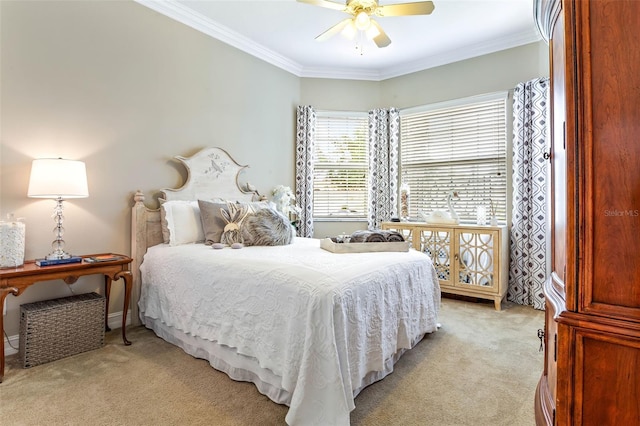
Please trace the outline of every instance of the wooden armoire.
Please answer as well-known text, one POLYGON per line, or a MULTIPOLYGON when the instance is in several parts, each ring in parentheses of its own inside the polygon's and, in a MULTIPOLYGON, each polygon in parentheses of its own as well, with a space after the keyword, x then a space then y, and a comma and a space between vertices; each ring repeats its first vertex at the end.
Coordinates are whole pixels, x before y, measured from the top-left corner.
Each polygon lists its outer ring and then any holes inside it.
POLYGON ((537 25, 549 43, 551 70, 550 108, 551 216, 552 271, 544 287, 546 302, 544 370, 535 395, 536 424, 541 425, 640 425, 640 0, 534 0, 537 25))

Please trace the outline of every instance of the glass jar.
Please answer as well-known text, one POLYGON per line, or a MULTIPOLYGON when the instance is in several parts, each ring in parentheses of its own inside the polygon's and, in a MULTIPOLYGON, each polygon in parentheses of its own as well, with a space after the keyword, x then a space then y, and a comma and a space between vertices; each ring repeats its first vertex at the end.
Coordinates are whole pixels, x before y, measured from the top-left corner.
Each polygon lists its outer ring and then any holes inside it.
POLYGON ((487 219, 487 215, 486 206, 482 205, 478 205, 476 211, 476 221, 477 225, 483 226, 486 225, 487 219))
POLYGON ((400 219, 403 221, 408 221, 410 216, 410 188, 407 182, 403 181, 400 187, 400 219))
POLYGON ((22 218, 15 219, 13 215, 8 213, 6 221, 0 221, 0 268, 3 269, 20 267, 24 264, 25 248, 25 233, 26 227, 22 218))

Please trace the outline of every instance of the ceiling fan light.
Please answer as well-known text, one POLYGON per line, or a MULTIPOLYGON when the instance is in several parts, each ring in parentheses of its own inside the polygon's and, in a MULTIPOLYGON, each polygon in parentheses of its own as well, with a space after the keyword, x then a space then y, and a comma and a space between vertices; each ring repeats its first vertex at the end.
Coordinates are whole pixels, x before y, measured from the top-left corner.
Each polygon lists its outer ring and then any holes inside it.
POLYGON ((345 37, 350 40, 354 39, 358 31, 353 21, 352 21, 347 25, 345 26, 341 32, 341 34, 345 37))
POLYGON ((380 30, 374 25, 370 25, 370 26, 365 32, 366 35, 369 40, 371 40, 380 35, 380 30))
POLYGON ((355 25, 357 29, 361 31, 365 31, 369 29, 371 25, 371 21, 369 16, 366 12, 362 11, 360 11, 356 16, 354 20, 355 20, 355 25))

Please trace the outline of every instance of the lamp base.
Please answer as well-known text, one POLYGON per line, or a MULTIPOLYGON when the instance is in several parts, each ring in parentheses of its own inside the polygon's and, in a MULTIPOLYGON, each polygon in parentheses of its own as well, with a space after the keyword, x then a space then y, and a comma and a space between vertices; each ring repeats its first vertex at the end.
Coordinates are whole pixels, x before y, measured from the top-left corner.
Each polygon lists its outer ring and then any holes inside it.
POLYGON ((50 260, 68 259, 68 258, 72 257, 72 255, 62 250, 57 250, 45 256, 45 259, 50 260))
POLYGON ((55 238, 51 245, 53 251, 46 256, 45 259, 50 260, 69 259, 72 255, 64 250, 65 243, 62 237, 64 232, 63 223, 64 219, 63 212, 63 200, 61 196, 56 199, 56 205, 54 208, 53 218, 56 225, 54 229, 55 238))

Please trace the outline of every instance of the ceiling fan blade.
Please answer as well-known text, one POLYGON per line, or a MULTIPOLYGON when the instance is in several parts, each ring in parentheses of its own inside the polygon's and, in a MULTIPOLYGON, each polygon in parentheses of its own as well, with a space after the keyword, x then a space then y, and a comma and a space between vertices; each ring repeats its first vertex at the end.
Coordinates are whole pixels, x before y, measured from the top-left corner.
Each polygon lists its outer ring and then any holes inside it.
POLYGON ((380 48, 382 48, 388 46, 391 42, 391 40, 387 35, 382 28, 375 20, 371 20, 372 25, 376 27, 379 32, 379 34, 373 38, 374 43, 380 48))
POLYGON ((324 32, 316 37, 315 40, 320 41, 324 41, 341 32, 344 28, 347 25, 351 22, 351 18, 348 18, 341 21, 324 32))
POLYGON ((408 3, 394 4, 382 6, 378 6, 375 12, 375 14, 382 17, 414 15, 428 15, 432 13, 435 7, 432 1, 422 1, 420 2, 408 3))
POLYGON ((296 0, 299 2, 308 4, 327 8, 340 11, 346 11, 346 5, 326 0, 296 0))

